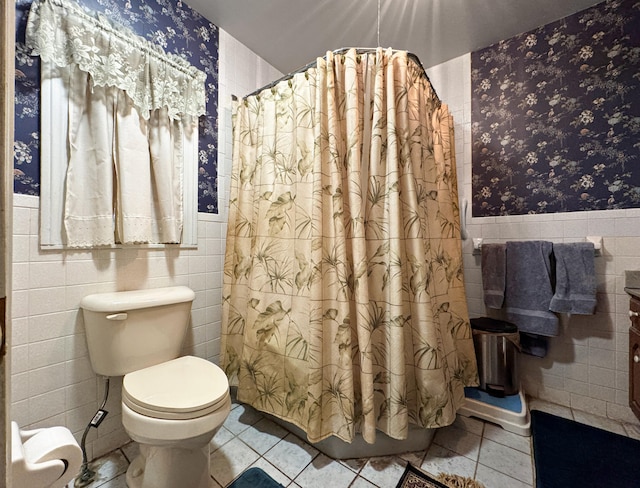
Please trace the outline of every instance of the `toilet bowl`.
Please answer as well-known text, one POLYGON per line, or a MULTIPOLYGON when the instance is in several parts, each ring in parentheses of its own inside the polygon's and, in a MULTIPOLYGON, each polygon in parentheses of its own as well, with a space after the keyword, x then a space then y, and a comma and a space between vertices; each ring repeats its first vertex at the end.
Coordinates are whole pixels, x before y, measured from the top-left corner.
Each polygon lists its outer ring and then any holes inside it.
POLYGON ((231 404, 227 379, 220 368, 206 360, 190 356, 184 356, 176 359, 127 374, 123 379, 122 400, 122 419, 125 430, 133 440, 141 444, 141 455, 130 465, 126 476, 129 488, 167 488, 180 486, 209 487, 209 443, 228 415, 231 404))
POLYGON ((218 366, 204 359, 191 356, 179 356, 183 339, 189 323, 191 304, 195 296, 193 291, 183 286, 88 295, 81 300, 90 360, 95 372, 106 377, 124 375, 122 393, 122 420, 124 429, 132 439, 140 444, 140 454, 130 465, 126 475, 128 488, 206 488, 210 486, 209 443, 230 412, 229 384, 225 374, 218 366))

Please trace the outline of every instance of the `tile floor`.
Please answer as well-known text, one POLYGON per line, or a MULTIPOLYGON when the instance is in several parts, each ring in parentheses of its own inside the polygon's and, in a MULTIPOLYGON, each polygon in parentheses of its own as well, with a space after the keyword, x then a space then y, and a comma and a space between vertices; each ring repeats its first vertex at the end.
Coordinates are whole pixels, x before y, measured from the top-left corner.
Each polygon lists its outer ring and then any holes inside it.
MULTIPOLYGON (((321 487, 344 488, 392 488, 396 486, 408 462, 434 475, 444 472, 471 477, 483 483, 486 488, 530 488, 534 486, 534 477, 530 438, 512 434, 495 425, 471 418, 459 417, 453 425, 438 430, 428 451, 406 453, 402 455, 342 461, 332 460, 250 407, 234 403, 231 413, 223 426, 213 439, 211 447, 211 460, 212 488, 225 487, 249 467, 259 466, 285 487, 316 488, 321 487)), ((126 488, 125 473, 129 463, 137 453, 137 446, 132 443, 96 461, 97 478, 90 488, 126 488)), ((534 399, 529 407, 640 439, 640 428, 534 399)))

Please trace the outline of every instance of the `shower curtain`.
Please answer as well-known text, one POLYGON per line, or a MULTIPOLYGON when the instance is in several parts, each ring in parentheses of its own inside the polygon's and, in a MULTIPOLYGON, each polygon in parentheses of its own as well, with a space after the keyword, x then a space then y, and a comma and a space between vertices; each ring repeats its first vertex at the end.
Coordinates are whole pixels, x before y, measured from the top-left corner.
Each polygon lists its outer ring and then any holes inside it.
POLYGON ((239 400, 301 427, 313 443, 332 435, 349 443, 359 431, 367 442, 374 443, 377 429, 396 439, 406 439, 409 423, 428 428, 451 424, 464 398, 464 386, 477 384, 477 372, 464 291, 452 119, 418 66, 405 52, 379 50, 362 54, 353 50, 317 59, 317 65, 237 103, 234 109, 233 169, 224 273, 222 363, 232 385, 237 385, 239 400))

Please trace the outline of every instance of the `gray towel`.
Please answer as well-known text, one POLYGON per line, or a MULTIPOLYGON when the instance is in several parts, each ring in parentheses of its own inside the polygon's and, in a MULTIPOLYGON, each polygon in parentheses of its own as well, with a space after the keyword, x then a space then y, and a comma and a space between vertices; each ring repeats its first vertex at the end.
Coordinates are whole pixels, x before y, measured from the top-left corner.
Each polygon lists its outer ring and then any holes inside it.
POLYGON ((481 248, 481 267, 483 288, 484 302, 487 307, 497 309, 502 308, 504 299, 505 283, 506 259, 506 245, 504 244, 483 244, 481 248))
POLYGON ((520 335, 520 350, 522 353, 542 358, 546 357, 549 346, 548 342, 549 338, 545 336, 543 336, 521 332, 520 335))
POLYGON ((549 311, 549 305, 553 294, 551 282, 551 263, 552 243, 545 241, 524 241, 520 242, 506 242, 506 274, 505 305, 507 320, 517 325, 520 331, 543 336, 557 336, 559 331, 559 321, 557 315, 549 311))
POLYGON ((556 282, 555 293, 551 300, 549 309, 555 312, 586 315, 594 313, 596 305, 596 285, 593 242, 581 242, 580 243, 554 244, 553 249, 556 260, 556 282))

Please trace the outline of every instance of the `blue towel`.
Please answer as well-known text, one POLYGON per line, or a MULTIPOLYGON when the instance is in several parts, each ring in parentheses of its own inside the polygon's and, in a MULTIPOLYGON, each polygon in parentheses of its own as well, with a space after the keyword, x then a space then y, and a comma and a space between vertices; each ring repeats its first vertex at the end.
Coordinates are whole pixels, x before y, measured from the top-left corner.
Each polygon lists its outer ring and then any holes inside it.
POLYGON ((553 249, 556 261, 556 280, 555 293, 551 300, 549 308, 551 311, 572 314, 594 314, 596 305, 596 285, 593 242, 581 242, 580 243, 554 244, 553 249))
POLYGON ((506 271, 505 308, 507 320, 515 324, 521 332, 544 336, 557 336, 559 332, 559 317, 549 310, 549 306, 553 293, 551 281, 551 265, 552 243, 545 241, 506 242, 506 271))

